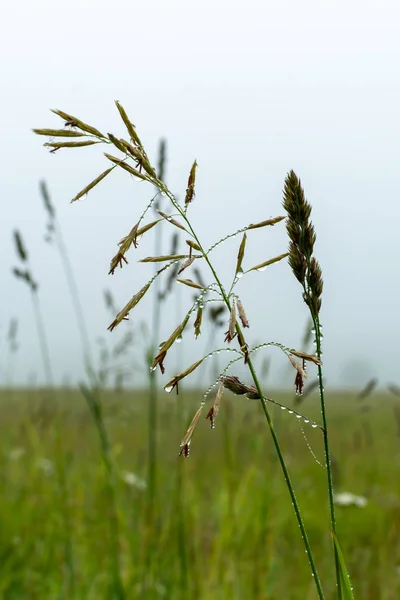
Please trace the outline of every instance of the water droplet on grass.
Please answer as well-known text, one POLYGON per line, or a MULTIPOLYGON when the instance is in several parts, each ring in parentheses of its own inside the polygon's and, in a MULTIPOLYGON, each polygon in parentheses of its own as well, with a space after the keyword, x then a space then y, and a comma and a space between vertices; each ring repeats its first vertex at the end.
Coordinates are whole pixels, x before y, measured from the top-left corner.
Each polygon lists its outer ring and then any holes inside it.
POLYGON ((167 393, 170 393, 172 391, 173 387, 174 386, 171 385, 167 386, 164 388, 167 393))

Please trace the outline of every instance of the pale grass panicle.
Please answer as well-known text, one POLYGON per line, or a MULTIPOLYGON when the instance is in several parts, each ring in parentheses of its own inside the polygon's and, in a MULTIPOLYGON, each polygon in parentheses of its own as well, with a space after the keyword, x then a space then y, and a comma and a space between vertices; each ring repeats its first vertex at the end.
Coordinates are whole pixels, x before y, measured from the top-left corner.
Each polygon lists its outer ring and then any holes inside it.
MULTIPOLYGON (((180 322, 165 341, 160 343, 150 366, 151 372, 159 368, 163 375, 170 348, 180 340, 191 319, 195 318, 193 332, 195 339, 200 338, 203 312, 209 303, 216 302, 224 307, 229 316, 225 336, 220 342, 229 346, 214 351, 219 354, 223 350, 235 357, 224 368, 214 385, 219 386, 213 405, 206 415, 213 427, 221 405, 222 392, 225 387, 235 394, 260 403, 267 423, 300 531, 319 600, 324 598, 323 586, 319 576, 303 519, 270 411, 270 403, 280 404, 264 395, 254 362, 257 353, 274 346, 288 357, 296 373, 295 383, 298 394, 303 392, 303 380, 307 378, 306 361, 317 367, 321 401, 322 423, 319 427, 324 437, 328 491, 331 514, 331 529, 333 533, 338 599, 343 600, 342 591, 347 589, 348 574, 345 569, 335 532, 336 527, 326 414, 323 394, 321 332, 319 317, 323 290, 322 271, 314 255, 316 233, 310 220, 311 206, 307 201, 300 180, 292 170, 286 177, 282 203, 287 214, 243 226, 235 232, 224 236, 207 249, 203 245, 196 225, 190 216, 190 207, 196 199, 197 161, 193 161, 189 173, 183 205, 165 184, 162 155, 158 167, 154 168, 135 127, 119 101, 115 103, 126 131, 127 139, 111 133, 105 135, 96 128, 67 113, 58 110, 52 111, 65 122, 63 129, 35 129, 35 133, 52 138, 46 145, 53 151, 69 148, 105 144, 110 151, 103 152, 109 166, 73 197, 72 202, 83 198, 112 173, 121 172, 137 181, 148 182, 156 192, 129 232, 118 244, 117 254, 111 260, 110 273, 114 274, 118 266, 122 268, 128 262, 126 254, 140 246, 140 239, 149 231, 159 228, 165 223, 186 232, 186 252, 166 254, 160 253, 140 259, 144 263, 163 264, 140 290, 133 295, 109 326, 110 332, 121 324, 137 306, 158 278, 166 276, 167 272, 174 273, 174 282, 196 291, 195 298, 180 317, 180 322), (237 284, 251 271, 262 272, 286 259, 303 290, 303 298, 309 309, 315 331, 316 351, 314 355, 301 350, 290 349, 278 343, 268 342, 253 347, 244 333, 250 323, 236 290, 237 284), (246 268, 246 252, 249 234, 252 230, 272 227, 285 220, 289 241, 289 250, 274 257, 261 257, 257 265, 246 268), (240 235, 241 240, 236 251, 236 267, 230 284, 222 280, 213 260, 213 252, 227 239, 233 240, 240 235), (245 383, 238 377, 227 372, 238 361, 245 365, 252 384, 245 383), (207 268, 208 277, 206 281, 196 271, 200 262, 207 268), (155 209, 162 219, 148 220, 149 209, 155 209), (161 197, 169 203, 170 213, 160 209, 161 197), (301 365, 294 357, 301 358, 301 365), (184 270, 185 277, 179 277, 184 270)), ((181 444, 180 454, 188 457, 190 444, 203 412, 207 393, 191 421, 181 444)), ((165 386, 166 391, 179 390, 179 382, 201 367, 206 358, 212 357, 215 352, 209 352, 174 377, 165 386)), ((287 411, 309 422, 304 416, 291 409, 287 411)))

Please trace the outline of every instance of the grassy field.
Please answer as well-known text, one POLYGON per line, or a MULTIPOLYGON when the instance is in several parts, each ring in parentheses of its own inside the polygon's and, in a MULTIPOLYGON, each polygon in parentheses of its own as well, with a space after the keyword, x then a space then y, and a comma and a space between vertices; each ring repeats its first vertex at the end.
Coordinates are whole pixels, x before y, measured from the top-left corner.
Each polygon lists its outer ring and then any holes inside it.
MULTIPOLYGON (((149 510, 149 495, 145 484, 147 476, 147 392, 103 393, 103 402, 115 473, 112 490, 118 515, 113 514, 108 477, 102 461, 98 437, 90 414, 81 393, 73 391, 46 392, 34 391, 2 391, 1 397, 0 598, 8 600, 57 598, 91 600, 117 598, 112 582, 116 526, 119 530, 120 566, 126 598, 311 600, 317 596, 296 523, 259 403, 225 394, 214 431, 205 420, 196 430, 189 459, 178 459, 179 444, 201 394, 183 393, 180 397, 160 393, 160 412, 157 433, 158 454, 153 515, 149 510)), ((400 596, 400 444, 394 412, 395 398, 380 394, 359 402, 350 394, 330 395, 328 403, 336 491, 348 491, 368 497, 366 508, 338 507, 338 533, 357 597, 366 600, 393 600, 400 596)), ((334 592, 325 473, 310 452, 296 418, 276 408, 275 421, 293 479, 328 599, 334 592)), ((304 424, 304 431, 317 459, 323 462, 322 432, 304 424)), ((300 410, 318 419, 317 397, 306 398, 300 410)), ((292 404, 292 395, 279 394, 274 398, 292 404)))

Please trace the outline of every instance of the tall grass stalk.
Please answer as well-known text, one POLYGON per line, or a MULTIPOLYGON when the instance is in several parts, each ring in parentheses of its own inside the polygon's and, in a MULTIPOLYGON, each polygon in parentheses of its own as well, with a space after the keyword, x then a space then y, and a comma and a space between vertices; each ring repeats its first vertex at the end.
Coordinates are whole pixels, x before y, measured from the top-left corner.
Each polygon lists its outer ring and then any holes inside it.
POLYGON ((91 345, 79 292, 69 256, 68 249, 63 237, 61 227, 57 217, 55 209, 50 197, 45 181, 40 181, 40 190, 49 219, 48 227, 49 237, 53 234, 63 267, 81 339, 85 365, 92 387, 81 386, 82 393, 87 403, 99 437, 101 454, 106 474, 106 491, 108 499, 109 511, 110 539, 113 580, 113 597, 119 600, 123 600, 125 596, 121 573, 119 539, 119 525, 117 507, 115 496, 115 474, 110 449, 110 445, 107 431, 104 421, 99 387, 100 379, 96 375, 92 354, 91 345))
POLYGON ((48 231, 47 241, 54 239, 61 259, 76 319, 83 350, 84 363, 92 381, 95 373, 92 355, 90 339, 87 328, 83 309, 78 288, 69 256, 68 249, 63 236, 60 224, 45 181, 43 179, 40 183, 40 191, 49 220, 47 227, 48 231))
MULTIPOLYGON (((288 213, 287 230, 290 242, 289 247, 289 263, 295 276, 301 284, 303 291, 303 299, 308 307, 313 324, 313 330, 315 337, 316 354, 319 359, 318 370, 318 379, 322 420, 325 458, 331 526, 333 540, 337 539, 336 532, 336 522, 331 459, 329 447, 328 428, 323 380, 322 358, 322 338, 321 325, 319 316, 322 302, 323 281, 321 268, 314 256, 314 247, 316 236, 314 228, 310 220, 311 208, 305 197, 304 191, 299 178, 292 170, 285 179, 283 206, 288 213)), ((343 598, 342 585, 342 567, 338 551, 338 545, 333 542, 337 588, 339 600, 343 598)), ((349 576, 347 572, 344 577, 348 580, 349 576)))
MULTIPOLYGON (((149 208, 153 206, 158 196, 154 197, 130 232, 119 244, 118 252, 111 261, 111 272, 127 261, 125 255, 132 246, 137 247, 141 236, 163 221, 186 232, 190 239, 186 241, 189 247, 185 254, 158 255, 145 258, 140 262, 164 263, 142 289, 134 295, 117 315, 109 328, 110 332, 127 318, 130 312, 141 300, 153 284, 166 269, 179 267, 177 282, 196 289, 197 298, 181 323, 159 347, 151 365, 153 370, 159 367, 164 374, 164 362, 171 347, 182 335, 192 314, 196 311, 195 338, 199 335, 204 304, 210 301, 222 302, 230 314, 228 330, 225 335, 225 343, 230 344, 235 338, 239 349, 228 348, 237 357, 229 363, 218 379, 220 387, 213 405, 207 415, 213 427, 218 411, 223 387, 236 394, 260 401, 299 527, 319 599, 324 599, 324 593, 298 502, 268 406, 268 402, 276 402, 265 396, 253 362, 253 353, 261 348, 275 346, 285 353, 296 371, 296 385, 298 392, 302 393, 307 361, 318 365, 323 423, 320 427, 323 431, 326 456, 332 531, 335 540, 335 516, 334 512, 332 478, 330 463, 321 367, 321 335, 318 315, 321 303, 322 279, 320 267, 312 255, 315 233, 308 219, 311 209, 298 189, 296 176, 292 171, 286 180, 284 202, 288 214, 287 227, 290 240, 289 252, 265 261, 243 272, 242 266, 246 244, 247 234, 250 230, 272 226, 287 218, 283 216, 246 226, 218 241, 206 251, 203 246, 187 214, 195 197, 195 188, 197 164, 195 160, 189 174, 184 204, 179 203, 152 166, 135 128, 121 104, 117 101, 116 105, 128 133, 129 141, 110 134, 105 135, 95 128, 67 113, 58 110, 52 111, 64 121, 65 129, 34 129, 37 134, 54 138, 77 137, 78 141, 51 141, 45 144, 52 152, 63 148, 75 146, 79 147, 102 143, 119 152, 119 156, 106 152, 105 156, 111 165, 77 194, 72 201, 79 200, 116 169, 124 170, 136 179, 149 182, 156 187, 160 195, 169 199, 173 212, 172 216, 157 210, 162 218, 147 224, 142 224, 149 208), (259 271, 287 257, 295 275, 303 285, 304 299, 310 308, 316 332, 317 356, 287 348, 277 342, 267 342, 251 349, 244 335, 244 330, 249 324, 240 300, 233 290, 240 276, 252 271, 259 271), (211 253, 222 242, 243 233, 233 283, 227 292, 212 262, 211 253), (195 261, 205 260, 214 282, 207 286, 188 279, 179 278, 180 274, 195 261), (227 375, 228 369, 240 359, 247 367, 255 385, 247 386, 235 376, 227 375), (205 298, 206 294, 213 295, 211 299, 205 298), (302 359, 302 366, 295 357, 302 359), (239 321, 236 316, 238 310, 239 321)), ((181 454, 187 456, 194 431, 199 421, 205 402, 204 397, 181 443, 181 454)), ((203 363, 205 356, 172 379, 163 387, 169 392, 178 387, 179 383, 203 363)), ((341 583, 338 577, 338 595, 342 598, 341 583)), ((336 572, 338 576, 338 553, 335 552, 336 572)), ((211 356, 221 351, 217 350, 206 355, 211 356)))
POLYGON ((44 320, 38 293, 38 284, 34 278, 29 264, 28 253, 22 237, 19 231, 14 231, 14 239, 17 256, 25 266, 24 270, 13 268, 14 275, 25 282, 29 286, 40 346, 47 388, 53 396, 53 400, 57 407, 57 415, 58 419, 53 425, 52 430, 56 439, 56 451, 58 492, 60 497, 60 505, 64 528, 64 549, 68 575, 66 589, 68 598, 73 595, 75 587, 75 573, 73 547, 71 537, 70 498, 67 480, 67 461, 59 428, 60 407, 55 389, 55 384, 44 320))
POLYGON ((105 469, 105 488, 107 496, 107 502, 109 510, 108 518, 110 529, 110 548, 109 555, 111 563, 112 577, 112 595, 109 597, 116 600, 123 600, 126 598, 121 571, 121 559, 119 521, 117 505, 115 493, 116 475, 113 460, 111 454, 111 448, 108 434, 104 419, 102 403, 99 390, 81 385, 81 391, 86 401, 96 427, 100 443, 100 449, 103 462, 105 469))

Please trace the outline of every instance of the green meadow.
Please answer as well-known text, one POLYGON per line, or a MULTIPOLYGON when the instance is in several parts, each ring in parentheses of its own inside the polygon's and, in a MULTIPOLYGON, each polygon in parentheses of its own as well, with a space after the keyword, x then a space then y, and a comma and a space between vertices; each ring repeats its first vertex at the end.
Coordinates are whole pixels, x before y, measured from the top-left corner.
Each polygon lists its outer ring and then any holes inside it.
MULTIPOLYGON (((178 396, 160 391, 155 435, 154 490, 148 493, 148 391, 101 392, 103 419, 108 436, 111 473, 106 467, 94 421, 80 391, 3 390, 0 394, 1 415, 0 574, 0 598, 7 600, 94 600, 119 598, 233 600, 312 600, 317 597, 300 533, 259 401, 250 400, 225 392, 213 431, 203 417, 193 436, 189 458, 179 457, 179 444, 203 394, 183 390, 178 396), (117 564, 123 591, 116 589, 113 576, 117 564)), ((377 393, 361 401, 353 394, 327 392, 327 403, 335 492, 347 492, 367 498, 366 506, 337 506, 338 535, 357 599, 367 600, 394 600, 400 596, 400 435, 396 397, 377 393)), ((296 491, 327 599, 336 596, 326 485, 322 433, 284 411, 272 406, 273 420, 296 491)), ((297 409, 320 422, 317 393, 304 399, 297 409)), ((271 397, 290 406, 294 404, 294 394, 276 394, 271 397)))

